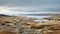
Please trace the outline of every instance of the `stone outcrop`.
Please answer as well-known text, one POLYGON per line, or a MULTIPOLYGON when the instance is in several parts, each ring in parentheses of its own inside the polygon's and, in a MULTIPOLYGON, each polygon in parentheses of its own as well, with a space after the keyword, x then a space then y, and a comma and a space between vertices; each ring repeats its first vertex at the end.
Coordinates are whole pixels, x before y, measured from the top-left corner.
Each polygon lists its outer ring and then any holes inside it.
POLYGON ((8 31, 1 31, 0 34, 16 34, 16 33, 8 31))
MULTIPOLYGON (((23 17, 17 16, 13 16, 11 17, 0 17, 0 32, 3 31, 5 32, 7 29, 7 31, 16 32, 18 30, 20 31, 18 32, 24 33, 25 31, 23 30, 29 31, 33 31, 34 29, 37 33, 38 30, 39 32, 43 31, 45 33, 46 30, 48 34, 49 33, 54 34, 56 32, 59 32, 60 34, 60 22, 56 21, 58 22, 45 22, 43 23, 39 22, 35 22, 30 19, 32 18, 23 17)), ((3 34, 3 33, 2 32, 2 34, 3 34)), ((57 34, 58 33, 56 33, 56 34, 57 34)))

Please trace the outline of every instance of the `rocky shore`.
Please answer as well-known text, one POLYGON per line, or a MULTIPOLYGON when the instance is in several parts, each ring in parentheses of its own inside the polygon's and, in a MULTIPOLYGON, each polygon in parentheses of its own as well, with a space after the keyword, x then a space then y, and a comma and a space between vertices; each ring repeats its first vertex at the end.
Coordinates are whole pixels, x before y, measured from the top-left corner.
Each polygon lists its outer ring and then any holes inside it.
POLYGON ((8 17, 4 16, 0 16, 0 34, 6 34, 4 33, 8 34, 59 34, 60 32, 60 18, 55 18, 57 17, 51 18, 43 18, 48 20, 50 21, 46 22, 42 23, 44 22, 36 22, 31 19, 32 18, 18 16, 6 16, 8 17), (56 20, 54 21, 50 22, 52 21, 50 20, 56 20), (10 33, 10 32, 11 32, 12 33, 10 33))

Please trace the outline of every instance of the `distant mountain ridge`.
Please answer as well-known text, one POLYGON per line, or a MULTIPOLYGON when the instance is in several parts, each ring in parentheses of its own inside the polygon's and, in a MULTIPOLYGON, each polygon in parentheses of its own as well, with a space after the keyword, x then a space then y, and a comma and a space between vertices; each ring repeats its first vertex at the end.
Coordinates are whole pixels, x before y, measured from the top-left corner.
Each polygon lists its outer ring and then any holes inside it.
POLYGON ((9 15, 1 14, 0 15, 0 16, 11 17, 9 15))

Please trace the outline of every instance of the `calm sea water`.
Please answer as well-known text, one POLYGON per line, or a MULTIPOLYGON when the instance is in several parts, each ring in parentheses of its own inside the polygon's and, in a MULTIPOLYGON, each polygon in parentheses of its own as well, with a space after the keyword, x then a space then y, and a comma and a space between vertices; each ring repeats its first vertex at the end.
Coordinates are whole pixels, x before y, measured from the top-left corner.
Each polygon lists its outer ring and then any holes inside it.
POLYGON ((27 18, 32 18, 33 20, 38 22, 39 20, 39 22, 44 21, 48 21, 42 18, 47 18, 52 16, 48 16, 38 15, 27 15, 29 14, 25 15, 26 14, 22 15, 18 15, 18 16, 29 17, 27 18))

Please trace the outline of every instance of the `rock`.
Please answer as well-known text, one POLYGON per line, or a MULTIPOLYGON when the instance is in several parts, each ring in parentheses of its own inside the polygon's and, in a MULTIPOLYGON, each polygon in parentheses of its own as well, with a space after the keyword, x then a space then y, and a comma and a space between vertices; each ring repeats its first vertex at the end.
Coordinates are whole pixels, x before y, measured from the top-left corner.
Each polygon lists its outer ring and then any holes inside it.
POLYGON ((8 31, 4 31, 0 32, 0 34, 16 34, 16 33, 8 31))

